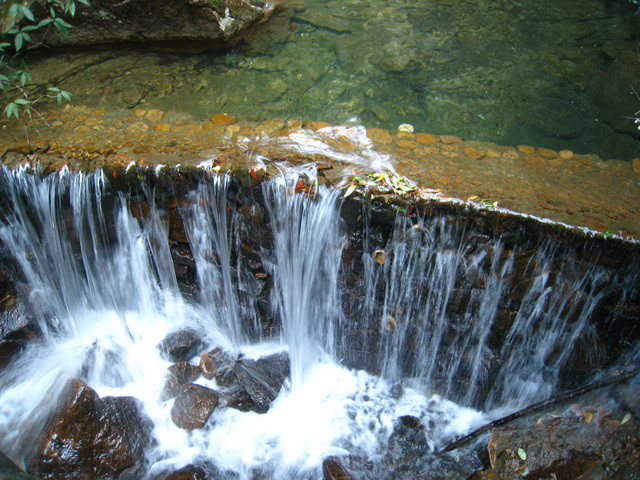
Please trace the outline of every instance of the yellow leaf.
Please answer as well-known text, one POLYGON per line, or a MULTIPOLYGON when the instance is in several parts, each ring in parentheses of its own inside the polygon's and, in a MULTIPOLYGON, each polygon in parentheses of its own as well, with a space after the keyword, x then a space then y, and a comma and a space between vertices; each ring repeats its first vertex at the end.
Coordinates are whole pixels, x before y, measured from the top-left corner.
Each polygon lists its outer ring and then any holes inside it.
POLYGON ((382 182, 383 180, 385 183, 389 183, 389 180, 387 174, 383 172, 381 172, 375 177, 375 181, 378 183, 382 182))
POLYGON ((584 418, 587 423, 590 424, 593 418, 593 413, 592 413, 589 412, 584 414, 584 418))
POLYGON ((631 419, 631 415, 630 413, 626 413, 623 418, 620 424, 621 425, 622 425, 626 423, 631 419))
POLYGON ((474 200, 480 197, 476 196, 478 195, 475 195, 468 197, 467 200, 468 201, 474 200))

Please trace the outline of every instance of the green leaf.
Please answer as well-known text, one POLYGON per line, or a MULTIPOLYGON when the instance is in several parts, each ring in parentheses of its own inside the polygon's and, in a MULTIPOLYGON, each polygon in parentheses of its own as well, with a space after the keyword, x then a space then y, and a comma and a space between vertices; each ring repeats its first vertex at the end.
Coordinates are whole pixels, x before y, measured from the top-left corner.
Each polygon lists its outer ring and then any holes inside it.
POLYGON ((24 72, 22 72, 20 76, 20 82, 22 86, 25 86, 28 81, 31 81, 31 77, 28 73, 24 72))
POLYGON ((63 19, 61 18, 58 18, 54 19, 54 24, 62 26, 68 28, 72 28, 72 25, 71 25, 63 19))
POLYGON ((19 109, 17 105, 13 102, 7 104, 4 110, 4 112, 9 119, 12 116, 16 116, 14 117, 19 118, 19 109))
POLYGON ((65 99, 68 101, 72 100, 71 99, 71 93, 63 90, 64 91, 60 91, 60 95, 65 99))
POLYGON ((90 6, 90 4, 88 0, 78 0, 79 2, 80 3, 86 6, 90 6))
POLYGON ((50 15, 52 18, 56 18, 56 13, 54 8, 52 7, 50 7, 50 15))
POLYGON ((16 51, 18 51, 22 48, 23 44, 23 34, 21 33, 19 33, 15 35, 14 43, 16 51))
POLYGON ((522 448, 518 448, 517 452, 519 457, 523 460, 526 461, 527 457, 525 450, 522 448))
POLYGON ((25 99, 17 99, 12 103, 15 103, 17 105, 26 105, 30 103, 29 100, 25 99))
POLYGON ((56 87, 48 87, 48 91, 51 91, 56 93, 60 92, 60 89, 56 87))
POLYGON ((37 24, 37 28, 41 28, 48 25, 53 22, 53 19, 51 18, 46 18, 42 20, 37 24))
POLYGON ((65 38, 68 38, 69 36, 68 28, 72 28, 72 26, 60 18, 55 18, 53 23, 54 25, 65 38))
POLYGON ((23 4, 19 4, 19 8, 23 15, 28 19, 33 22, 35 21, 35 17, 31 11, 27 6, 23 4))

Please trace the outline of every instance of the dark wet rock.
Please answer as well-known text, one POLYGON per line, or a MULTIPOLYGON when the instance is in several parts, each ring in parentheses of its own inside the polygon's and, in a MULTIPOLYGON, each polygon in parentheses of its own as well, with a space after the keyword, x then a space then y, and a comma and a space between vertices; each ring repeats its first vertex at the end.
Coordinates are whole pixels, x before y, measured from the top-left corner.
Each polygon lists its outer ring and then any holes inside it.
POLYGON ((200 385, 194 384, 187 384, 182 387, 177 397, 171 410, 171 418, 178 427, 188 430, 199 429, 204 427, 218 403, 219 395, 216 391, 200 385))
POLYGON ((353 477, 346 468, 340 458, 336 457, 329 457, 324 459, 322 467, 323 467, 323 476, 324 480, 353 480, 353 477))
POLYGON ((524 479, 529 480, 543 480, 548 478, 567 479, 576 479, 580 478, 595 467, 602 461, 602 457, 597 454, 584 454, 579 453, 572 455, 570 459, 556 461, 548 467, 536 471, 525 476, 524 479))
POLYGON ((32 443, 26 449, 24 458, 27 471, 43 479, 60 479, 81 480, 96 479, 104 480, 122 478, 134 475, 142 465, 144 451, 149 441, 152 425, 150 420, 141 412, 135 399, 131 397, 99 397, 96 392, 79 379, 70 379, 63 388, 56 407, 46 415, 43 421, 38 420, 23 426, 23 436, 32 443))
POLYGON ((218 347, 201 355, 200 362, 200 366, 204 377, 210 380, 215 378, 219 385, 224 386, 228 386, 234 381, 227 376, 231 371, 233 361, 231 357, 218 347), (222 382, 218 382, 219 377, 222 382))
POLYGON ((277 396, 285 380, 289 375, 290 368, 288 354, 284 352, 255 360, 247 359, 241 359, 235 362, 233 371, 240 385, 244 388, 255 403, 261 406, 266 406, 272 402, 277 396))
POLYGON ((393 431, 389 439, 389 454, 394 460, 394 464, 401 466, 414 462, 421 457, 429 452, 429 448, 425 434, 425 428, 420 419, 413 416, 408 415, 400 417, 395 423, 393 431))
POLYGON ((0 480, 37 480, 36 478, 24 472, 7 457, 0 451, 0 480))
POLYGON ((197 353, 202 344, 199 335, 194 331, 190 329, 185 329, 168 334, 159 344, 158 348, 163 359, 175 362, 182 362, 187 361, 197 353))
POLYGON ((269 409, 269 405, 262 405, 255 402, 249 394, 243 387, 237 385, 224 391, 221 395, 221 403, 223 403, 225 407, 232 408, 242 411, 253 411, 257 413, 266 413, 269 409))
POLYGON ((530 480, 552 478, 551 473, 555 472, 558 478, 611 478, 591 475, 604 470, 613 473, 612 478, 627 478, 620 475, 636 457, 640 457, 640 444, 637 439, 638 421, 625 409, 616 407, 605 389, 584 396, 562 410, 547 414, 537 419, 533 418, 524 419, 516 424, 492 431, 487 447, 491 468, 477 474, 472 478, 485 478, 487 473, 493 473, 500 478, 520 478, 524 468, 528 469, 524 477, 530 480))
POLYGON ((178 395, 183 384, 194 382, 202 373, 200 367, 192 365, 187 362, 180 362, 168 368, 168 373, 166 382, 162 394, 163 398, 166 399, 172 398, 178 395))
MULTIPOLYGON (((275 8, 274 3, 245 0, 132 0, 117 2, 106 0, 93 0, 90 7, 80 5, 73 21, 74 28, 70 30, 68 38, 53 31, 45 38, 48 46, 77 46, 133 42, 137 44, 166 42, 169 47, 207 48, 224 46, 235 43, 248 28, 270 17, 275 8)), ((39 5, 46 5, 45 0, 39 0, 39 5)), ((38 15, 37 9, 32 7, 38 15)))
POLYGON ((153 480, 210 480, 205 470, 199 467, 192 465, 188 465, 178 470, 167 473, 162 474, 153 480))

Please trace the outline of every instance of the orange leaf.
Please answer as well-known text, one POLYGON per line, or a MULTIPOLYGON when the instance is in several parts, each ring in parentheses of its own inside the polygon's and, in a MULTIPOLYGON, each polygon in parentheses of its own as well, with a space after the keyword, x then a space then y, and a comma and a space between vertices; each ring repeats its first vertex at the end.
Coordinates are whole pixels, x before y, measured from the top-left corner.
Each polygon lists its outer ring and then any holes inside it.
POLYGON ((113 178, 116 179, 117 177, 117 173, 115 169, 113 172, 113 178))
POLYGON ((299 192, 302 188, 304 185, 304 183, 302 179, 299 179, 297 183, 295 189, 296 192, 299 192))
POLYGON ((254 169, 253 168, 249 170, 249 174, 253 179, 257 181, 257 175, 254 169))

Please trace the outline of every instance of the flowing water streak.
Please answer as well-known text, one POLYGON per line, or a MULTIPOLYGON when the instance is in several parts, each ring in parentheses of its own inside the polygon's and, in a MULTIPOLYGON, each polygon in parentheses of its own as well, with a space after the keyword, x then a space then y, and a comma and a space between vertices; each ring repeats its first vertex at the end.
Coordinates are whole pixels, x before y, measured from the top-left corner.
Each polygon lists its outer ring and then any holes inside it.
POLYGON ((345 243, 342 221, 339 214, 338 191, 320 187, 311 195, 294 193, 299 177, 295 172, 265 184, 264 189, 265 202, 273 228, 275 256, 271 263, 275 280, 274 303, 282 321, 283 337, 290 350, 292 384, 294 388, 302 383, 309 370, 325 352, 334 357, 336 336, 342 314, 340 304, 340 266, 342 250, 345 243))
MULTIPOLYGON (((385 286, 382 307, 377 314, 382 326, 381 344, 383 377, 397 381, 407 376, 415 378, 424 387, 438 390, 448 397, 473 405, 478 388, 485 380, 483 374, 490 355, 486 344, 505 286, 506 278, 513 262, 508 254, 505 261, 499 240, 492 244, 485 240, 472 249, 466 242, 467 236, 460 226, 443 217, 429 220, 414 220, 400 214, 396 220, 394 232, 386 247, 388 259, 380 266, 365 256, 365 290, 369 295, 379 289, 378 284, 385 286), (468 305, 461 314, 453 315, 451 308, 465 283, 469 284, 478 273, 478 265, 487 260, 490 264, 482 289, 478 289, 471 297, 468 305)), ((375 304, 371 301, 364 304, 375 304)))
MULTIPOLYGON (((238 284, 232 279, 235 270, 240 279, 239 265, 233 265, 232 261, 236 248, 234 237, 237 227, 237 214, 233 205, 228 204, 228 197, 231 180, 228 176, 213 175, 210 180, 205 180, 191 196, 192 204, 181 209, 181 212, 195 263, 200 287, 200 301, 210 312, 216 327, 222 328, 230 340, 232 349, 236 349, 248 339, 241 320, 242 309, 238 295, 238 284)), ((255 308, 251 312, 254 316, 255 325, 255 308)))
MULTIPOLYGON (((590 338, 591 332, 590 318, 606 291, 600 287, 608 279, 604 268, 571 260, 565 260, 564 275, 554 274, 559 255, 556 247, 549 241, 540 250, 533 262, 534 278, 524 294, 517 311, 517 315, 499 353, 500 358, 504 359, 486 403, 488 408, 508 403, 516 407, 551 396, 561 381, 559 375, 578 340, 590 338)), ((597 346, 593 341, 589 341, 592 356, 597 356, 597 346)))

